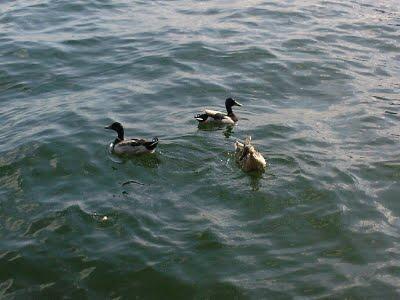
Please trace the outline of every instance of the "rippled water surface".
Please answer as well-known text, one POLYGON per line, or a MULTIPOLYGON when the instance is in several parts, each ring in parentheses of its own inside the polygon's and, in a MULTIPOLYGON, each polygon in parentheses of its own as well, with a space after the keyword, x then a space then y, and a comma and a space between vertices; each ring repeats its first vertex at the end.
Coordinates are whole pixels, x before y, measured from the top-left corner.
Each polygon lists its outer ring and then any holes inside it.
POLYGON ((78 299, 149 299, 301 299, 305 298, 396 299, 400 298, 400 79, 400 6, 398 0, 320 1, 130 1, 124 0, 92 1, 0 1, 0 298, 13 299, 73 298, 78 299), (115 120, 123 122, 128 136, 158 137, 161 141, 156 154, 129 160, 115 160, 106 151, 115 134, 103 128, 115 120), (192 116, 204 107, 221 108, 227 95, 236 97, 244 106, 235 110, 242 119, 233 129, 200 130, 192 116), (268 160, 269 168, 261 177, 240 172, 233 159, 233 141, 252 135, 255 144, 268 160))

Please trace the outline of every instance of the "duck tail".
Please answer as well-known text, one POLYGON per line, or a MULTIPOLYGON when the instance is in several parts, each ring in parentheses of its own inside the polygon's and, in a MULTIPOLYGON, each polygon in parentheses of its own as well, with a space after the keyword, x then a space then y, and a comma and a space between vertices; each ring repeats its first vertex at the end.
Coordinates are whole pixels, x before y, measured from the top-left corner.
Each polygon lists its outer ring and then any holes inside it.
POLYGON ((156 137, 155 136, 152 140, 152 141, 147 142, 145 146, 146 146, 147 149, 152 150, 156 148, 159 142, 159 139, 156 137))
POLYGON ((154 137, 151 142, 151 145, 156 145, 160 142, 159 141, 158 137, 154 137))
POLYGON ((207 120, 208 116, 207 114, 198 114, 194 116, 195 119, 200 122, 205 122, 207 120))

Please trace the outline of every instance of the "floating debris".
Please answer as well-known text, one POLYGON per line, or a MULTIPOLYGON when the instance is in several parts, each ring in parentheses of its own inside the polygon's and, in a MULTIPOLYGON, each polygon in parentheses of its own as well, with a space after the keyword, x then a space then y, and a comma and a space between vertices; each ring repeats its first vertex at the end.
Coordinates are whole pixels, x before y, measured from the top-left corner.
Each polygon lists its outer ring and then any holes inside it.
POLYGON ((140 185, 146 185, 142 183, 134 180, 129 180, 127 181, 123 183, 122 182, 122 186, 124 186, 132 183, 140 185))
POLYGON ((394 115, 398 115, 397 114, 396 112, 389 111, 385 111, 385 113, 394 115))

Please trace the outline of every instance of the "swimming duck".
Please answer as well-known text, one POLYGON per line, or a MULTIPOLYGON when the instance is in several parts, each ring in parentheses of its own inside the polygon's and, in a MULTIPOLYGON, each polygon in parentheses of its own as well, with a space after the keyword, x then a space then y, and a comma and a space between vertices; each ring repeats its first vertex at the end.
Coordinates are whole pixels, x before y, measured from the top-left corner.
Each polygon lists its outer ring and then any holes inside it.
POLYGON ((203 113, 196 115, 195 118, 201 124, 212 122, 219 124, 226 124, 233 125, 238 121, 238 117, 233 113, 232 108, 234 106, 243 106, 235 100, 231 98, 227 98, 225 102, 225 105, 227 113, 225 115, 225 113, 213 110, 205 109, 203 113))
POLYGON ((259 171, 263 172, 266 167, 266 162, 264 158, 251 144, 251 138, 250 136, 246 138, 244 143, 237 141, 235 143, 235 154, 236 160, 239 165, 245 172, 254 171, 259 171))
POLYGON ((143 139, 134 139, 124 140, 124 130, 122 125, 118 122, 114 122, 114 123, 110 125, 105 127, 105 129, 110 129, 115 131, 118 133, 118 137, 115 140, 112 145, 112 152, 119 155, 134 155, 148 153, 153 153, 158 144, 158 138, 154 138, 150 141, 143 139))

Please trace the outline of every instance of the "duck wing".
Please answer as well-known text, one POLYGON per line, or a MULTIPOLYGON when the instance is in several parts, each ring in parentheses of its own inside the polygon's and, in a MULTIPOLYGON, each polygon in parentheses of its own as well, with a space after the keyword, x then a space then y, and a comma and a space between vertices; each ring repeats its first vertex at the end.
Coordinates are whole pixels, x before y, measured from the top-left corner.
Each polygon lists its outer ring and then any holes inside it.
POLYGON ((118 145, 128 145, 133 147, 142 146, 147 146, 151 145, 155 143, 158 143, 158 138, 154 138, 151 140, 142 139, 138 139, 134 138, 135 139, 124 140, 118 143, 118 145))
POLYGON ((118 154, 137 154, 151 152, 157 147, 158 143, 158 138, 153 138, 152 140, 138 139, 134 139, 124 140, 118 143, 114 146, 114 151, 118 154))
POLYGON ((227 116, 227 115, 221 112, 213 110, 206 109, 203 113, 196 115, 195 118, 197 120, 201 123, 207 122, 208 118, 212 118, 214 120, 212 121, 217 121, 222 122, 227 116))
POLYGON ((234 120, 231 118, 225 113, 219 111, 211 110, 206 109, 205 112, 206 115, 210 117, 215 121, 227 124, 234 124, 234 120))
POLYGON ((221 119, 226 116, 226 114, 222 112, 208 109, 207 109, 203 112, 206 114, 210 117, 217 119, 221 119))

